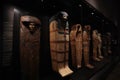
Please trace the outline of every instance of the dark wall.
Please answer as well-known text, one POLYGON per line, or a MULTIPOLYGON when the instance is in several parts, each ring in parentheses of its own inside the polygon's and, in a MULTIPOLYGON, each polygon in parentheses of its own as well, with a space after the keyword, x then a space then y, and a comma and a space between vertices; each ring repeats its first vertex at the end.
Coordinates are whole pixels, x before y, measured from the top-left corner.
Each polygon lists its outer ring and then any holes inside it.
POLYGON ((84 0, 88 2, 93 6, 105 16, 111 20, 115 23, 117 22, 115 22, 118 18, 118 14, 119 16, 118 11, 118 5, 119 5, 117 1, 118 0, 84 0))
MULTIPOLYGON (((119 5, 119 1, 117 0, 84 0, 87 1, 89 3, 99 11, 105 16, 109 19, 115 24, 116 28, 117 29, 119 33, 117 33, 120 34, 120 18, 119 20, 120 17, 119 12, 120 14, 119 10, 120 11, 119 5)), ((120 35, 119 35, 119 39, 120 39, 120 35)))
POLYGON ((14 6, 11 6, 5 5, 4 12, 3 29, 0 31, 3 31, 3 33, 1 37, 2 39, 1 43, 3 43, 3 46, 2 44, 0 49, 2 50, 2 51, 0 55, 1 55, 0 62, 1 63, 3 68, 6 68, 3 71, 8 74, 5 75, 8 76, 15 76, 14 79, 16 79, 20 77, 20 71, 21 73, 20 64, 20 46, 19 48, 20 44, 20 17, 23 15, 31 15, 35 16, 41 20, 41 29, 40 34, 41 32, 40 47, 40 55, 39 53, 40 58, 39 63, 40 61, 40 73, 41 75, 45 75, 49 74, 52 70, 51 65, 50 53, 49 48, 49 19, 50 17, 40 14, 38 16, 37 14, 33 12, 34 13, 30 13, 29 11, 18 8, 14 6), (11 74, 12 75, 9 75, 8 70, 11 74), (9 69, 4 67, 10 67, 9 69))
POLYGON ((2 66, 7 66, 5 67, 10 66, 11 66, 12 62, 12 58, 11 58, 13 54, 13 22, 14 12, 14 8, 12 7, 7 7, 9 6, 5 7, 4 8, 4 12, 3 17, 4 15, 3 20, 3 26, 2 30, 3 28, 2 33, 3 31, 2 38, 2 44, 3 44, 2 49, 3 53, 2 51, 2 66))

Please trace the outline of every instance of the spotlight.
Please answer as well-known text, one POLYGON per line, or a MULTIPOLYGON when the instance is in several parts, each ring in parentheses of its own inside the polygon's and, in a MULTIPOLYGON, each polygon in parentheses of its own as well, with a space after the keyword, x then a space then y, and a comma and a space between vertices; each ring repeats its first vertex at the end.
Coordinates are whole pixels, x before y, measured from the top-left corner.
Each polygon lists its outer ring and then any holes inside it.
POLYGON ((82 5, 80 4, 77 6, 82 7, 82 5))
POLYGON ((91 14, 94 15, 93 11, 91 14))
POLYGON ((42 3, 44 0, 41 0, 42 3))
POLYGON ((18 9, 14 8, 14 12, 19 13, 20 11, 18 9))

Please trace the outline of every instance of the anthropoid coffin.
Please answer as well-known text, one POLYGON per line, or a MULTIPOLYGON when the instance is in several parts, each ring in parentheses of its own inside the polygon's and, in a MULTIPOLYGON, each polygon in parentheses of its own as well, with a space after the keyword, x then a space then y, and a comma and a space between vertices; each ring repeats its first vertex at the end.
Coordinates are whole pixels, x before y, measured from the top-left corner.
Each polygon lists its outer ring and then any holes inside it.
POLYGON ((72 61, 72 65, 76 68, 80 68, 81 67, 82 55, 82 26, 80 24, 76 24, 72 26, 70 33, 70 39, 71 47, 72 61))
POLYGON ((51 57, 52 63, 52 67, 54 71, 59 73, 62 77, 64 77, 71 74, 73 71, 69 68, 68 63, 69 48, 69 29, 64 27, 58 28, 58 21, 54 20, 50 22, 50 47, 51 57))
POLYGON ((40 46, 40 20, 36 17, 27 15, 25 16, 21 16, 20 23, 20 60, 21 64, 22 78, 25 80, 38 80, 39 72, 39 62, 40 46))

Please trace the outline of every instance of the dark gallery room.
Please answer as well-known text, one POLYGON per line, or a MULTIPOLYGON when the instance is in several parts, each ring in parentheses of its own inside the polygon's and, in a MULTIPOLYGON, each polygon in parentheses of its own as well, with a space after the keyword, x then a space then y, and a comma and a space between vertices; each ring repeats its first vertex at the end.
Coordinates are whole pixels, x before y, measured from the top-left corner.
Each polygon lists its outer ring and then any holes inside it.
POLYGON ((0 71, 1 75, 0 76, 0 80, 120 80, 120 11, 119 7, 120 7, 118 0, 8 0, 4 0, 2 6, 2 12, 0 32, 0 71))

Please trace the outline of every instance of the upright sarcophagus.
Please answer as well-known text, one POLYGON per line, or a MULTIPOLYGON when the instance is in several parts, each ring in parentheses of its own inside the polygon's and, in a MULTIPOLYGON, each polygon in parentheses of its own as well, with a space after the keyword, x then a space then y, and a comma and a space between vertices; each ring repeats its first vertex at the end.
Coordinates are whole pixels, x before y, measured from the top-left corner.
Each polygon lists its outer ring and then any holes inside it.
POLYGON ((71 48, 72 60, 72 64, 75 68, 77 66, 76 61, 76 46, 75 37, 76 39, 77 26, 75 25, 73 25, 70 32, 70 40, 71 48))
POLYGON ((112 37, 110 32, 107 32, 107 53, 110 54, 112 53, 111 48, 111 41, 112 41, 111 37, 112 37))
POLYGON ((98 56, 101 60, 102 59, 104 58, 102 54, 102 50, 101 52, 102 48, 101 50, 102 46, 102 42, 101 33, 98 33, 98 38, 99 42, 98 47, 98 56))
POLYGON ((40 46, 40 20, 37 18, 32 16, 28 16, 28 15, 26 16, 21 16, 20 25, 21 25, 20 30, 20 59, 21 65, 22 77, 26 80, 38 80, 39 72, 39 62, 40 46))
POLYGON ((86 25, 84 26, 83 35, 83 50, 84 58, 85 66, 91 69, 95 68, 94 67, 94 66, 90 64, 89 60, 89 56, 90 50, 89 51, 90 47, 90 38, 91 40, 90 35, 91 26, 90 25, 86 25))
POLYGON ((79 24, 75 25, 78 26, 78 27, 75 40, 76 48, 76 58, 77 68, 81 68, 82 56, 82 44, 83 46, 82 39, 82 26, 79 24))
POLYGON ((66 18, 65 16, 68 15, 64 12, 60 12, 57 16, 57 18, 54 18, 54 19, 50 21, 50 49, 51 53, 52 65, 53 70, 57 72, 63 77, 64 77, 72 73, 73 71, 69 68, 68 63, 69 47, 69 32, 68 21, 67 23, 66 18), (58 19, 58 15, 62 15, 61 18, 62 18, 64 19, 60 19, 60 17, 58 19), (64 15, 64 18, 63 16, 64 15))
POLYGON ((98 53, 98 48, 99 42, 98 35, 98 31, 97 30, 93 30, 92 39, 93 37, 93 43, 92 41, 93 45, 93 60, 98 61, 100 61, 98 53))
POLYGON ((70 40, 71 46, 72 60, 72 65, 75 67, 80 68, 81 67, 82 55, 82 26, 79 24, 77 24, 73 26, 70 33, 70 40))

